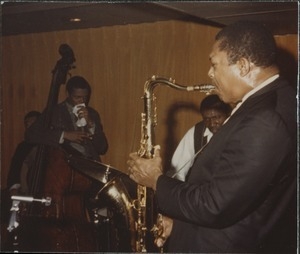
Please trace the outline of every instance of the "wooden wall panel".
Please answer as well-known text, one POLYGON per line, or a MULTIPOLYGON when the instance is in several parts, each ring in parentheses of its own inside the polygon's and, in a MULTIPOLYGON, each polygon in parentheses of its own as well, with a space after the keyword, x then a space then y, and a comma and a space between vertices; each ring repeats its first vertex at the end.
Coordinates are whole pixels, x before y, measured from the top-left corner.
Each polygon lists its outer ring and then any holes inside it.
MULTIPOLYGON (((2 37, 2 105, 1 148, 1 182, 2 188, 6 186, 7 173, 11 157, 17 145, 23 138, 23 116, 30 110, 41 110, 45 107, 51 82, 51 72, 56 62, 59 58, 58 49, 62 43, 67 43, 72 47, 76 58, 76 68, 71 71, 71 75, 83 75, 90 83, 93 91, 90 103, 100 114, 109 143, 109 150, 106 155, 102 157, 103 162, 119 169, 126 168, 126 163, 129 153, 138 150, 139 146, 141 121, 140 116, 143 109, 142 97, 144 82, 154 74, 167 78, 171 77, 175 79, 178 84, 187 85, 210 82, 207 73, 209 66, 208 56, 217 28, 197 24, 174 21, 108 27, 89 29, 2 37)), ((184 133, 201 118, 197 110, 200 102, 204 98, 205 94, 181 92, 162 85, 155 89, 157 101, 158 124, 155 130, 156 136, 156 143, 161 145, 163 158, 167 164, 175 147, 184 133)), ((296 35, 282 42, 283 46, 288 45, 292 52, 297 52, 297 44, 294 39, 296 35)), ((65 96, 64 85, 60 92, 60 102, 65 96)))

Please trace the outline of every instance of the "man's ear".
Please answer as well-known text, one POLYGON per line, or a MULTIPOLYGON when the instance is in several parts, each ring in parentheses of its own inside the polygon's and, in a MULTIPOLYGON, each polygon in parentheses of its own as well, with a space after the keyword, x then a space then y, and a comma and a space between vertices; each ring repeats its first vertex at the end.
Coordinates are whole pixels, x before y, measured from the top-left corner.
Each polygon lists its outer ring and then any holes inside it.
POLYGON ((250 69, 250 61, 248 59, 244 58, 240 58, 237 63, 238 66, 240 70, 240 75, 243 77, 247 75, 250 71, 251 67, 250 69))

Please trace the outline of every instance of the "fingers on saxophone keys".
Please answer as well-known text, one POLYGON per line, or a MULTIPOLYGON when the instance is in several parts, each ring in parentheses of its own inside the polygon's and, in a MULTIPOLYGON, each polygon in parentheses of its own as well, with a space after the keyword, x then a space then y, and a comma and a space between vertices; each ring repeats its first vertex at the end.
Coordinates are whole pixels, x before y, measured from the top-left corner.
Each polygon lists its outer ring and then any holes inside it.
POLYGON ((129 167, 133 167, 134 165, 134 161, 133 160, 129 160, 128 159, 127 164, 129 167))
POLYGON ((160 248, 163 247, 164 243, 165 245, 166 238, 162 236, 158 237, 155 241, 156 246, 160 248))
POLYGON ((132 170, 133 169, 129 166, 128 165, 127 170, 125 173, 128 175, 130 175, 132 170))
POLYGON ((133 164, 131 160, 128 160, 127 162, 128 168, 128 172, 126 173, 130 176, 132 173, 132 168, 133 164))

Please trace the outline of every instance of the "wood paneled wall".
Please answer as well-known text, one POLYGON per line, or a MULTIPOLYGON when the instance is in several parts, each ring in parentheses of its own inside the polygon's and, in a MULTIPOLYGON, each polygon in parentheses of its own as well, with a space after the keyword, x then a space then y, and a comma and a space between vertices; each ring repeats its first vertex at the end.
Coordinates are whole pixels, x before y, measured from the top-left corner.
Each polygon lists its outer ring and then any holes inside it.
MULTIPOLYGON (((143 110, 142 94, 145 81, 153 75, 175 79, 176 83, 186 85, 210 82, 207 73, 209 66, 208 56, 216 33, 218 29, 213 27, 177 21, 162 22, 117 26, 89 29, 9 36, 2 38, 2 100, 1 145, 1 187, 5 188, 10 160, 17 145, 23 138, 24 129, 23 118, 26 113, 31 110, 37 110, 42 111, 45 107, 52 78, 51 72, 60 56, 58 52, 59 46, 63 43, 69 44, 75 53, 76 61, 76 68, 70 71, 71 75, 82 75, 89 81, 92 87, 92 94, 90 105, 100 113, 105 132, 109 142, 109 149, 106 155, 102 157, 103 162, 119 169, 125 168, 129 152, 138 151, 141 134, 141 114, 143 110)), ((161 86, 156 88, 158 122, 155 130, 156 138, 156 143, 161 145, 165 164, 169 163, 170 157, 183 134, 195 123, 200 119, 198 107, 205 94, 182 92, 165 86, 161 86)), ((297 34, 278 38, 282 47, 287 48, 294 58, 297 58, 297 34)), ((59 101, 66 97, 65 86, 61 86, 59 101)))

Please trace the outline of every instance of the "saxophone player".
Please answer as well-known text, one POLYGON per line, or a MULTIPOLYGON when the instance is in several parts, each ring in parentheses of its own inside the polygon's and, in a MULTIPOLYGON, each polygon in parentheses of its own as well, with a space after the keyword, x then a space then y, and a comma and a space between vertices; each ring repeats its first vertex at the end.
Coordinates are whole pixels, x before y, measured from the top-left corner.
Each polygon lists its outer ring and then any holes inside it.
POLYGON ((164 175, 159 149, 155 150, 153 158, 142 158, 136 153, 131 153, 127 162, 129 175, 137 183, 152 188, 155 192, 159 209, 163 217, 164 232, 161 238, 156 240, 158 245, 162 245, 168 237, 167 251, 174 253, 178 252, 209 253, 243 253, 247 252, 294 253, 297 247, 296 212, 297 205, 296 194, 297 151, 296 98, 296 92, 280 74, 276 62, 276 46, 273 36, 263 26, 253 22, 244 21, 235 23, 224 28, 217 34, 209 57, 211 64, 208 74, 216 88, 216 92, 225 103, 237 105, 227 120, 194 161, 188 180, 184 182, 164 175))

